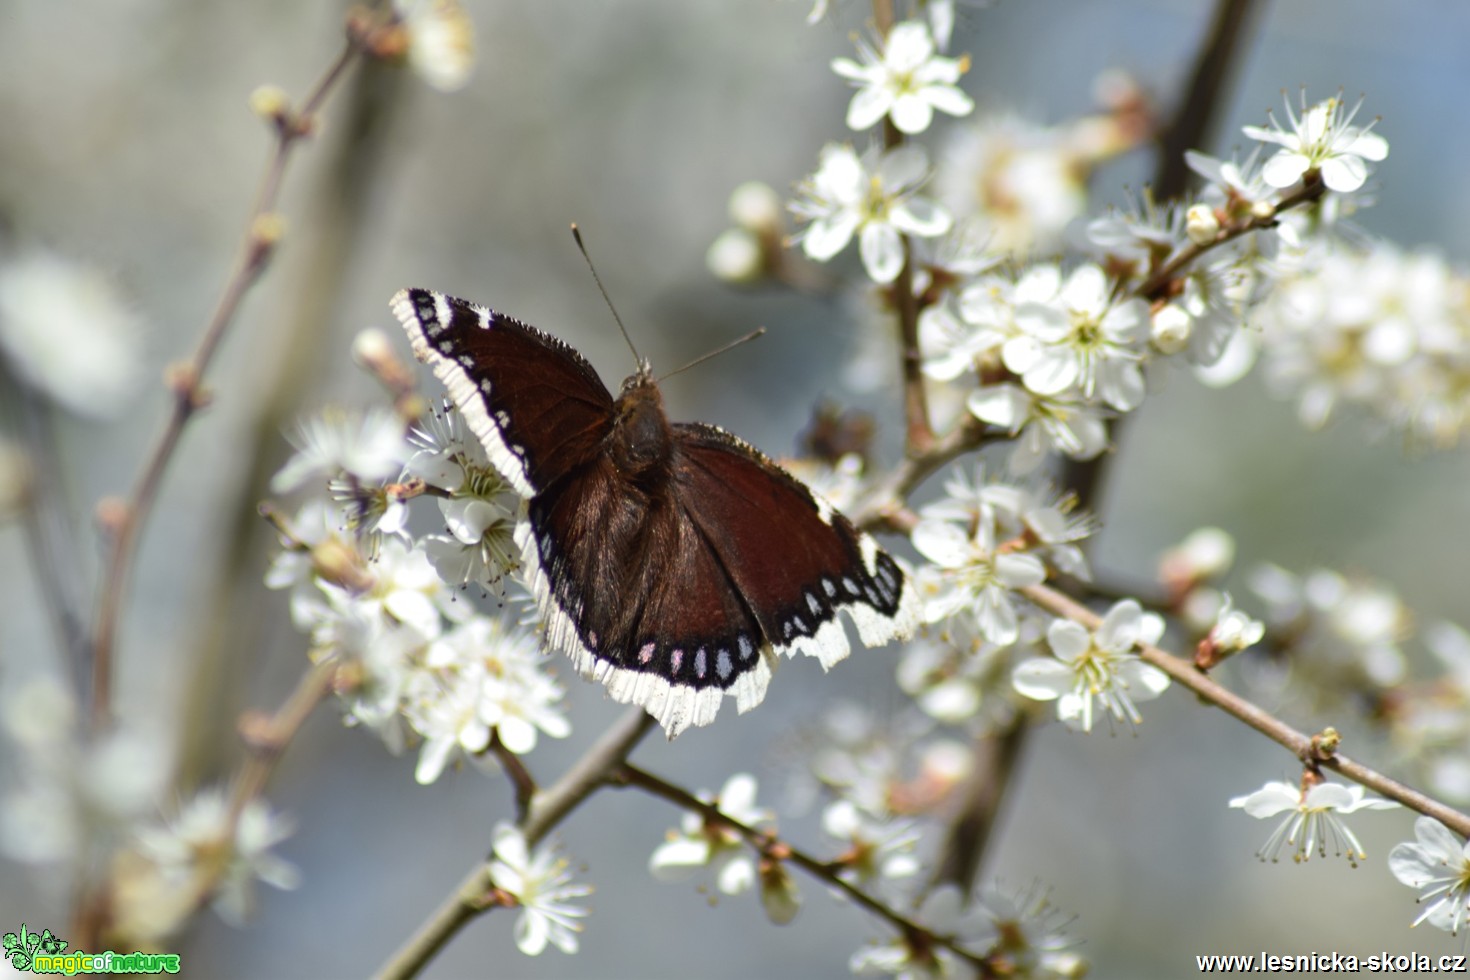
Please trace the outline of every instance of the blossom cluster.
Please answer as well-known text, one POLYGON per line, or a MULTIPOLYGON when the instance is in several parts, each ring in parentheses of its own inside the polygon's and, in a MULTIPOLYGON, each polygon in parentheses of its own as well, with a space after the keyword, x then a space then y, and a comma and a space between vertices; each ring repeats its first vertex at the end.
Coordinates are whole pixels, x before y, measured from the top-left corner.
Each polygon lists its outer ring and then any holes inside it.
MULTIPOLYGON (((345 722, 373 730, 392 752, 417 745, 416 782, 430 784, 460 760, 493 765, 492 745, 519 756, 533 751, 542 735, 565 738, 572 728, 559 707, 564 691, 549 670, 538 635, 511 612, 529 606, 516 544, 521 505, 458 414, 446 406, 408 424, 390 411, 345 412, 333 409, 304 423, 294 441, 298 449, 272 480, 276 493, 307 492, 294 520, 280 520, 282 547, 265 576, 268 586, 289 592, 292 621, 310 640, 310 658, 331 667, 345 722), (415 535, 411 529, 409 501, 433 495, 443 531, 415 535), (486 615, 465 594, 500 598, 503 614, 486 615)), ((532 956, 551 946, 572 954, 585 910, 567 902, 591 891, 571 882, 565 862, 544 848, 532 849, 517 829, 504 824, 497 830, 490 876, 507 901, 522 908, 514 934, 518 948, 532 956)))
POLYGON ((1356 243, 1344 241, 1310 251, 1278 276, 1273 292, 1257 307, 1255 339, 1267 383, 1280 395, 1295 401, 1302 424, 1318 429, 1343 410, 1357 408, 1382 429, 1400 433, 1421 446, 1444 447, 1456 444, 1470 419, 1470 401, 1464 381, 1470 362, 1470 274, 1452 267, 1441 254, 1429 251, 1405 251, 1387 242, 1356 243))
POLYGON ((304 426, 298 453, 283 466, 273 485, 278 491, 295 489, 314 479, 319 492, 301 506, 266 577, 270 587, 290 590, 292 621, 311 638, 311 656, 338 666, 337 690, 348 722, 373 729, 394 752, 415 740, 420 746, 416 780, 429 784, 455 759, 484 760, 493 736, 508 751, 521 755, 534 749, 540 734, 565 738, 571 727, 558 707, 563 690, 547 671, 537 636, 514 621, 482 614, 460 595, 469 586, 502 594, 519 565, 514 544, 517 503, 476 439, 468 435, 457 414, 446 409, 432 414, 405 435, 403 422, 390 412, 317 418, 304 426), (436 492, 446 534, 410 535, 403 492, 410 480, 436 492))
MULTIPOLYGON (((1012 444, 1010 466, 1018 474, 1033 471, 1054 455, 1091 460, 1108 446, 1108 420, 1140 407, 1151 363, 1178 357, 1212 385, 1233 382, 1251 368, 1262 342, 1245 325, 1290 299, 1274 286, 1310 275, 1339 242, 1334 217, 1362 199, 1370 164, 1387 156, 1387 141, 1359 126, 1336 98, 1288 111, 1290 126, 1246 127, 1245 134, 1276 151, 1262 163, 1260 151, 1240 163, 1190 152, 1189 164, 1206 183, 1194 199, 1159 207, 1146 196, 1130 211, 1086 223, 1091 259, 1000 270, 996 262, 1042 243, 1060 244, 1067 227, 1081 225, 1083 188, 1044 177, 1048 170, 1073 175, 1139 139, 1140 99, 1113 95, 1113 111, 1071 137, 1002 137, 1007 126, 987 119, 953 139, 936 172, 916 142, 887 143, 862 152, 838 143, 823 149, 821 167, 801 185, 790 210, 806 224, 796 236, 808 258, 827 262, 857 237, 864 269, 875 284, 888 286, 904 273, 920 303, 919 335, 927 375, 939 388, 954 388, 972 417, 1012 444), (1025 196, 986 192, 1000 180, 1044 186, 1040 200, 1074 203, 1055 215, 1017 205, 1025 196), (924 192, 930 184, 945 191, 938 200, 924 192), (1315 218, 1300 206, 1315 201, 1315 218)), ((886 117, 899 132, 915 136, 930 128, 933 105, 963 116, 974 106, 949 99, 953 62, 909 41, 928 29, 909 21, 897 43, 905 49, 902 71, 863 46, 864 65, 839 58, 837 72, 863 85, 853 100, 848 124, 861 129, 886 117)), ((1426 352, 1396 384, 1378 371, 1373 384, 1400 392, 1402 423, 1442 431, 1459 407, 1447 404, 1452 368, 1426 352), (1411 403, 1428 363, 1440 368, 1441 379, 1411 403)), ((1307 390, 1314 373, 1355 370, 1362 359, 1342 356, 1352 339, 1315 355, 1289 354, 1290 339, 1269 333, 1277 351, 1267 368, 1280 384, 1307 390)), ((1316 406, 1344 398, 1362 401, 1374 396, 1335 377, 1302 397, 1316 406)), ((1408 361, 1407 345, 1389 326, 1380 330, 1379 360, 1408 361)), ((1423 329, 1444 339, 1443 351, 1455 337, 1430 321, 1423 329)), ((1323 343, 1317 332, 1301 330, 1309 349, 1323 343)))

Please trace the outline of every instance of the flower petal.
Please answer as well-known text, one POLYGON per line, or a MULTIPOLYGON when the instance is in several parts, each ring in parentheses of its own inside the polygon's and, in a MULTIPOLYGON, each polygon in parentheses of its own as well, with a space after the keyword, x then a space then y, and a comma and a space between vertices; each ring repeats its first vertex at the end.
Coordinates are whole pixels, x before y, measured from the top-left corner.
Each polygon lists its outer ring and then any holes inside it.
POLYGON ((902 269, 904 260, 901 236, 893 226, 887 223, 871 222, 862 229, 860 237, 860 253, 864 266, 870 276, 876 283, 887 284, 895 280, 902 269))
POLYGON ((856 131, 867 130, 886 116, 893 104, 893 96, 890 90, 875 86, 868 86, 858 90, 851 99, 846 116, 846 125, 856 131))
POLYGON ((939 520, 924 520, 917 525, 911 535, 912 544, 921 554, 942 568, 961 568, 973 558, 974 549, 969 537, 963 530, 951 523, 939 520))

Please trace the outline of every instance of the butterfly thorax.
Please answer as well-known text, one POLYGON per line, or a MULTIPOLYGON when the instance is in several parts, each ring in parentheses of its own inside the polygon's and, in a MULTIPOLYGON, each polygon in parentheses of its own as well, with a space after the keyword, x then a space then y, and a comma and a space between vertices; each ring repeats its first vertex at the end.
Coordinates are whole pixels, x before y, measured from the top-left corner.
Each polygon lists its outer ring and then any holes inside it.
POLYGON ((625 381, 616 403, 614 423, 607 444, 610 456, 619 471, 646 485, 666 479, 672 459, 673 433, 663 409, 661 394, 650 373, 644 369, 625 381))

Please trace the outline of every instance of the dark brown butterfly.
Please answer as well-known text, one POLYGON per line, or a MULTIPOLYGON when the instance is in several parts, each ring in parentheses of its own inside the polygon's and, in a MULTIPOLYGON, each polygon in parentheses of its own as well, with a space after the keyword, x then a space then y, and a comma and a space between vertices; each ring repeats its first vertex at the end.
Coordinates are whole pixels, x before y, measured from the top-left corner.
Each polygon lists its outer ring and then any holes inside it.
POLYGON ((690 725, 710 724, 726 692, 734 696, 741 713, 760 703, 779 656, 805 652, 829 667, 850 652, 839 610, 853 619, 863 643, 870 646, 909 636, 918 622, 916 593, 893 558, 801 483, 745 442, 709 424, 668 422, 658 387, 644 361, 614 399, 589 363, 570 346, 521 322, 443 293, 409 288, 391 300, 419 359, 429 364, 494 464, 527 502, 520 543, 530 583, 548 623, 547 643, 568 653, 581 674, 604 682, 614 700, 642 705, 673 737, 690 725))

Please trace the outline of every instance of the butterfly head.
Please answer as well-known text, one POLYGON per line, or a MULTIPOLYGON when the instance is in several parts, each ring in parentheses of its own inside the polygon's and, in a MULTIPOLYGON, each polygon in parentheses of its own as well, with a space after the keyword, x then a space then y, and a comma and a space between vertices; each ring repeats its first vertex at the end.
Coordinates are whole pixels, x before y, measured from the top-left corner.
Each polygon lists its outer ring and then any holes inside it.
POLYGON ((621 472, 641 482, 655 482, 667 475, 672 459, 673 434, 662 405, 662 397, 647 361, 640 361, 639 372, 624 380, 615 408, 615 418, 608 444, 612 460, 621 472))

